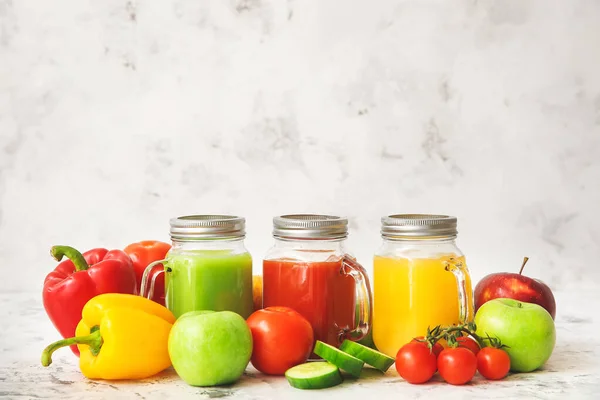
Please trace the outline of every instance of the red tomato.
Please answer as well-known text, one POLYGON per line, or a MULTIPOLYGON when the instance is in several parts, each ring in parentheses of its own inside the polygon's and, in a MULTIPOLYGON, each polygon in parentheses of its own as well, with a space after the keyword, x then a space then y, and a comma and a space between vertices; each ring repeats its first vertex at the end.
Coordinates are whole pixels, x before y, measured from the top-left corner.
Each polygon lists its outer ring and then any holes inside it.
POLYGON ((477 358, 472 351, 465 348, 458 347, 456 348, 448 348, 441 352, 437 360, 437 364, 438 370, 443 379, 447 382, 454 385, 461 385, 470 381, 473 377, 477 369, 477 358))
POLYGON ((458 344, 458 347, 466 348, 470 350, 477 356, 477 355, 480 350, 479 343, 478 345, 477 341, 470 337, 466 336, 461 336, 456 339, 458 344))
POLYGON ((395 363, 396 369, 400 376, 408 382, 412 384, 417 384, 424 383, 430 380, 436 371, 436 356, 428 347, 425 343, 413 341, 403 346, 397 353, 395 363))
MULTIPOLYGON (((432 350, 436 357, 442 352, 444 348, 441 343, 437 342, 433 345, 432 350)), ((425 339, 424 338, 423 336, 419 336, 415 338, 410 342, 418 342, 425 339)), ((420 343, 424 343, 426 342, 422 342, 420 343)))
MULTIPOLYGON (((170 249, 172 245, 159 241, 147 240, 128 245, 124 250, 131 258, 136 276, 137 286, 137 291, 139 292, 141 285, 142 276, 145 269, 152 262, 164 259, 167 253, 170 249)), ((165 291, 164 274, 160 274, 156 279, 154 295, 153 294, 152 300, 164 306, 165 304, 165 291)))
POLYGON ((253 349, 251 361, 253 366, 258 370, 266 374, 275 375, 284 375, 285 371, 296 365, 306 362, 312 351, 314 343, 314 334, 311 325, 305 317, 288 307, 267 307, 267 308, 256 311, 247 319, 247 323, 252 333, 253 343, 253 349))
POLYGON ((504 350, 491 347, 486 347, 481 350, 477 356, 477 367, 480 374, 487 379, 496 380, 504 378, 508 373, 510 369, 510 359, 508 355, 504 350))

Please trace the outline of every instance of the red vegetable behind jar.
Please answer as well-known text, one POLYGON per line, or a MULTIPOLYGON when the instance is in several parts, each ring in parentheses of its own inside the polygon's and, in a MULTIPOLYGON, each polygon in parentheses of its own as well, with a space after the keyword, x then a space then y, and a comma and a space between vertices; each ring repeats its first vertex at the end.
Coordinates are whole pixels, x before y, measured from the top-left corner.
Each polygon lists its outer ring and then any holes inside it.
MULTIPOLYGON (((152 240, 147 240, 129 244, 123 251, 131 257, 136 278, 137 292, 139 292, 144 271, 149 264, 156 261, 165 259, 167 252, 171 249, 171 245, 164 242, 152 240)), ((164 274, 160 274, 156 278, 154 293, 150 299, 164 306, 165 304, 165 289, 164 274)))

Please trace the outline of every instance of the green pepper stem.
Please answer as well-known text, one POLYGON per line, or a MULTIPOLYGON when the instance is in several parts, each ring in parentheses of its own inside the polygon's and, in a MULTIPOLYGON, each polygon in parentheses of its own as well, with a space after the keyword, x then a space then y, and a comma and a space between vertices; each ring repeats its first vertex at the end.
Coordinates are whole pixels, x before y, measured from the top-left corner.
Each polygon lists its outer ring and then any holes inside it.
POLYGON ((41 358, 42 365, 46 367, 52 364, 52 353, 60 348, 77 344, 85 344, 90 346, 90 349, 93 355, 97 355, 102 347, 103 340, 99 330, 94 330, 90 335, 69 338, 57 341, 49 345, 43 350, 41 358))
POLYGON ((76 271, 86 271, 89 267, 88 263, 80 252, 72 247, 68 246, 60 245, 51 247, 51 254, 55 260, 60 261, 62 260, 63 256, 65 256, 71 260, 75 266, 76 271))

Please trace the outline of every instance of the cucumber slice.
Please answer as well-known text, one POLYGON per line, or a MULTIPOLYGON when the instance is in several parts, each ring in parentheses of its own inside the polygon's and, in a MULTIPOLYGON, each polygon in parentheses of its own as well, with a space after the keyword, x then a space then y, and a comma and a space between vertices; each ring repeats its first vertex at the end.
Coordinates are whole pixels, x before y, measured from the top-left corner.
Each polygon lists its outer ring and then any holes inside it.
POLYGON ((395 359, 388 356, 387 355, 356 342, 351 341, 346 339, 339 348, 341 350, 361 360, 379 370, 385 373, 395 361, 395 359))
POLYGON ((291 368, 285 372, 285 376, 291 386, 300 389, 321 389, 335 386, 341 383, 343 380, 338 368, 333 364, 326 362, 311 362, 298 365, 291 368))
POLYGON ((317 340, 314 349, 314 353, 338 367, 356 377, 359 377, 362 369, 364 365, 364 361, 361 360, 336 348, 321 341, 317 340))

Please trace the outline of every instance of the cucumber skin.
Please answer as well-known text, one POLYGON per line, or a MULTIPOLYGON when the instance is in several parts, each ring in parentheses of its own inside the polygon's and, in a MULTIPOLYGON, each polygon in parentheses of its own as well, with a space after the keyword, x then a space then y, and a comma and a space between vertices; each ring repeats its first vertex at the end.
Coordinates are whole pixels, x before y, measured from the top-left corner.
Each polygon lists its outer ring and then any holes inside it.
POLYGON ((339 349, 361 360, 379 370, 384 373, 394 364, 395 360, 380 352, 381 355, 376 355, 369 352, 369 348, 363 345, 365 349, 361 348, 359 343, 353 342, 349 340, 345 340, 339 349))
POLYGON ((357 358, 338 349, 332 350, 328 348, 326 344, 319 341, 317 341, 314 349, 314 353, 326 360, 335 365, 342 370, 347 372, 353 376, 358 378, 361 372, 364 365, 364 361, 357 358), (352 359, 341 360, 339 359, 341 354, 337 353, 336 350, 347 356, 352 357, 352 359), (331 351, 331 356, 327 356, 322 354, 324 349, 326 353, 327 352, 331 351), (341 363, 345 363, 347 365, 342 366, 341 363))
POLYGON ((335 373, 320 377, 306 378, 296 378, 289 376, 287 370, 285 376, 291 386, 298 389, 308 390, 317 389, 323 389, 332 387, 340 384, 343 382, 343 378, 340 373, 339 369, 336 366, 335 373))

